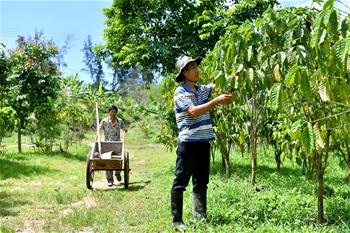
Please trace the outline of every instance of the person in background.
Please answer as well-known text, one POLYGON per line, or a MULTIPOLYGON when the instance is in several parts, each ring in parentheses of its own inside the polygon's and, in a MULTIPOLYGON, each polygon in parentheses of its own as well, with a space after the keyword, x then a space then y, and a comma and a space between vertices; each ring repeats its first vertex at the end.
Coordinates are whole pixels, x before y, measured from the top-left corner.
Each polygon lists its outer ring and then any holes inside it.
POLYGON ((207 199, 207 186, 209 182, 210 150, 210 141, 214 140, 214 136, 212 124, 210 117, 209 111, 221 104, 228 104, 232 102, 232 94, 223 94, 211 100, 209 100, 212 91, 214 87, 212 84, 204 85, 197 84, 199 77, 199 71, 198 66, 202 60, 200 57, 193 59, 187 56, 182 56, 177 59, 176 66, 178 73, 175 81, 183 83, 175 90, 174 97, 174 107, 179 136, 178 136, 177 159, 176 158, 175 178, 171 190, 171 210, 173 221, 173 226, 180 231, 184 231, 186 227, 182 219, 183 203, 183 192, 185 191, 191 177, 193 186, 192 195, 192 214, 195 221, 201 220, 206 221, 207 199))
MULTIPOLYGON (((100 126, 102 130, 103 128, 104 134, 104 140, 107 141, 120 141, 120 131, 122 130, 127 133, 127 129, 122 119, 121 119, 117 117, 118 109, 115 105, 113 105, 108 108, 109 116, 109 117, 102 119, 100 126)), ((114 171, 108 170, 106 172, 106 176, 108 184, 110 187, 114 185, 113 172, 114 171)), ((118 181, 121 181, 121 178, 120 171, 115 171, 115 175, 118 181)))

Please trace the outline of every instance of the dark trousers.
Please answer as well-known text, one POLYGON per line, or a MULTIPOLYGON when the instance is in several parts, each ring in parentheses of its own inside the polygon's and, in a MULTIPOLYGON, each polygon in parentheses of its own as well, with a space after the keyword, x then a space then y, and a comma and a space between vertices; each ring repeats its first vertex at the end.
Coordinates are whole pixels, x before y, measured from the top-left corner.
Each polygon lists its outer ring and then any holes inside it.
POLYGON ((210 153, 210 142, 178 142, 177 156, 175 173, 176 177, 173 183, 172 191, 181 192, 185 191, 191 177, 192 175, 193 192, 197 193, 202 191, 206 191, 209 180, 210 153))

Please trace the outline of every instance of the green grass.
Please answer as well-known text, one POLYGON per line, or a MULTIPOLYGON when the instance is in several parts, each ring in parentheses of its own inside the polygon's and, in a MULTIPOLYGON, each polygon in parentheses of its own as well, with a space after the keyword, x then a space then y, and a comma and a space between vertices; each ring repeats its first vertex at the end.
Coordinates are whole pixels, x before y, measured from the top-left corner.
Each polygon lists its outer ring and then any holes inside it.
MULTIPOLYGON (((167 151, 161 146, 156 144, 149 138, 144 139, 133 127, 126 136, 127 149, 130 154, 130 187, 126 190, 120 182, 115 188, 107 188, 104 172, 97 172, 95 179, 99 185, 97 189, 90 191, 85 187, 86 155, 90 149, 90 145, 71 146, 67 153, 34 153, 31 148, 24 148, 24 154, 16 154, 16 147, 8 147, 5 154, 0 155, 0 232, 116 232, 172 232, 170 210, 170 188, 174 177, 175 153, 167 151)), ((338 164, 337 159, 332 159, 325 176, 325 183, 334 190, 333 195, 325 197, 325 212, 328 223, 320 226, 317 221, 315 182, 300 175, 299 167, 287 159, 280 171, 276 171, 273 157, 259 153, 258 158, 258 186, 252 187, 250 183, 250 162, 249 155, 241 156, 238 152, 231 155, 232 167, 232 177, 225 177, 219 155, 212 164, 208 196, 208 223, 191 223, 191 184, 184 195, 184 220, 188 225, 189 232, 350 232, 350 218, 350 187, 343 179, 345 172, 338 164)), ((92 132, 84 142, 88 143, 95 136, 92 132)))

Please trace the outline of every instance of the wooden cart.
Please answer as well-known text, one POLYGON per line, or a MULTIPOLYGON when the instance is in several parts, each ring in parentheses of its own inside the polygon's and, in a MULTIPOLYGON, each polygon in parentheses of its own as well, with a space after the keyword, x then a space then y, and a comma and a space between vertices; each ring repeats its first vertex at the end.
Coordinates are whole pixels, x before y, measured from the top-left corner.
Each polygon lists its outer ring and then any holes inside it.
POLYGON ((94 178, 94 172, 102 170, 112 170, 123 171, 124 175, 124 187, 128 189, 129 181, 129 154, 125 150, 124 135, 121 131, 121 141, 110 141, 102 142, 100 139, 100 130, 98 108, 98 104, 96 101, 96 125, 97 133, 96 138, 91 151, 87 156, 86 179, 86 185, 88 189, 92 189, 93 182, 94 178))
POLYGON ((123 171, 124 175, 124 187, 128 189, 129 181, 129 153, 125 151, 124 145, 124 141, 100 142, 100 146, 98 145, 98 141, 96 141, 93 146, 91 151, 87 156, 86 179, 86 185, 88 189, 93 189, 94 173, 95 171, 106 170, 112 170, 123 171), (108 158, 103 158, 106 153, 108 158), (99 152, 99 148, 101 148, 100 154, 99 152))

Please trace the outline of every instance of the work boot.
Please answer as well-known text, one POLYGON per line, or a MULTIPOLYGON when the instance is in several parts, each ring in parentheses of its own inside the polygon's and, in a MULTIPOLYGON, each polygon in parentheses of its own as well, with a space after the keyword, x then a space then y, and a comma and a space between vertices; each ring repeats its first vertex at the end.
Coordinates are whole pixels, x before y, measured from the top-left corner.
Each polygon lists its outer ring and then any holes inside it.
POLYGON ((182 220, 183 201, 183 192, 173 191, 171 193, 171 211, 173 219, 173 225, 175 229, 181 232, 185 231, 186 227, 182 220))
POLYGON ((193 192, 192 195, 192 212, 194 221, 203 221, 205 222, 207 218, 206 213, 207 198, 206 191, 202 191, 200 192, 193 192))

